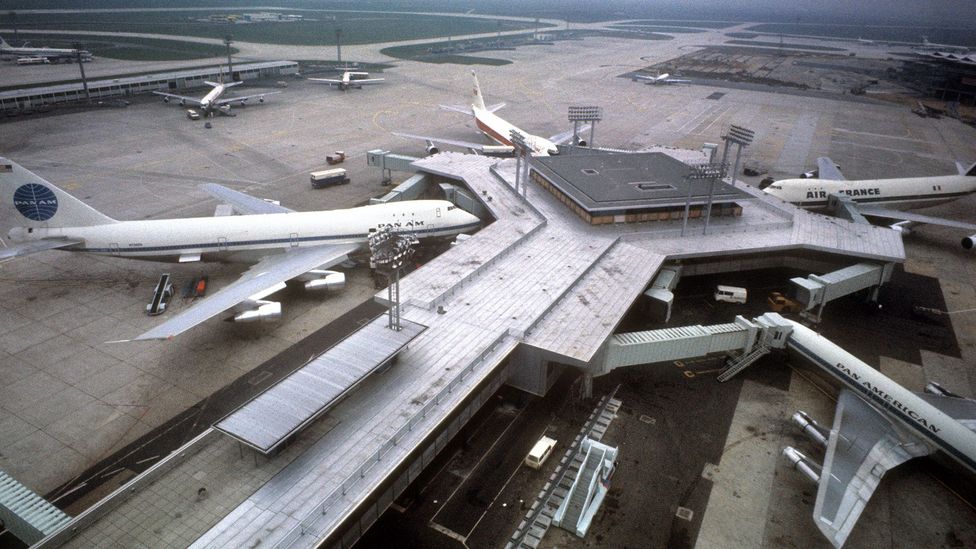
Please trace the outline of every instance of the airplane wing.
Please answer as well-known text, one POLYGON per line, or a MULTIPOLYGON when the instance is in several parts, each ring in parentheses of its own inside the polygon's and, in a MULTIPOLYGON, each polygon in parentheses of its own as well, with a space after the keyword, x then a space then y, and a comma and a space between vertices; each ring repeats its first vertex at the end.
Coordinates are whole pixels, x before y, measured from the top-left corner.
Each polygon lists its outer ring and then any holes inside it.
POLYGON ((325 245, 294 249, 283 253, 266 256, 250 268, 236 281, 180 312, 161 324, 131 340, 123 341, 161 340, 169 339, 269 289, 275 289, 286 281, 316 268, 327 268, 347 260, 349 255, 360 247, 356 243, 342 245, 325 245))
MULTIPOLYGON (((573 130, 568 130, 549 137, 549 140, 555 144, 560 145, 569 143, 571 141, 573 134, 573 130)), ((585 133, 591 128, 591 123, 581 125, 579 131, 579 135, 582 139, 585 133)))
POLYGON ((693 81, 686 79, 673 79, 669 78, 669 79, 664 80, 664 83, 674 84, 681 83, 690 83, 693 81))
POLYGON ((44 239, 19 243, 0 248, 0 262, 20 257, 47 250, 62 248, 77 244, 84 242, 79 239, 44 239))
POLYGON ((343 84, 343 81, 338 79, 314 78, 306 78, 310 81, 326 83, 332 85, 338 85, 343 84))
POLYGON ((186 104, 193 106, 200 106, 201 104, 199 100, 200 99, 189 97, 173 94, 157 91, 153 91, 154 94, 183 101, 186 104))
POLYGON ((268 95, 271 95, 281 93, 280 91, 272 91, 268 92, 241 96, 221 98, 214 104, 221 105, 242 101, 253 98, 262 98, 268 95))
POLYGON ((840 392, 833 426, 829 439, 814 510, 814 519, 819 528, 836 548, 842 546, 885 472, 910 459, 930 454, 933 449, 895 425, 851 391, 845 389, 840 392))
POLYGON ((486 144, 481 144, 458 140, 448 139, 429 136, 423 136, 397 132, 391 132, 395 135, 401 137, 451 145, 459 147, 477 150, 481 151, 486 144))
POLYGON ((350 80, 349 85, 376 84, 385 81, 385 78, 375 78, 371 79, 364 79, 350 80))
POLYGON ((658 77, 653 77, 644 75, 634 74, 630 77, 637 80, 651 81, 655 82, 658 81, 658 77))
POLYGON ((201 189, 211 195, 233 206, 235 210, 242 214, 262 214, 285 213, 292 213, 295 211, 284 207, 244 193, 236 191, 218 184, 208 184, 200 185, 201 189))
POLYGON ((915 223, 937 225, 969 231, 976 231, 976 224, 958 221, 920 214, 891 210, 886 208, 857 205, 857 211, 866 216, 876 217, 901 221, 907 221, 915 223))
POLYGON ((818 169, 818 178, 827 180, 844 181, 846 179, 837 166, 829 157, 818 157, 817 161, 818 169))
POLYGON ((915 393, 925 401, 951 417, 970 430, 976 432, 976 401, 966 398, 949 397, 927 393, 915 393))

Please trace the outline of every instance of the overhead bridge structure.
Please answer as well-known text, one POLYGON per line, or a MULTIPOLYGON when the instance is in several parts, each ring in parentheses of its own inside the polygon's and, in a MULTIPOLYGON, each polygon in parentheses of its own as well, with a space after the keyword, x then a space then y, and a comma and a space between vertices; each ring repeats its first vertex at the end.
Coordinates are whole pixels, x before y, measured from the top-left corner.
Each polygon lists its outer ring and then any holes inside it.
MULTIPOLYGON (((444 152, 412 164, 433 181, 465 187, 495 221, 401 280, 401 319, 426 328, 399 351, 395 364, 364 379, 355 390, 327 411, 307 422, 296 415, 299 431, 283 426, 268 442, 286 432, 288 441, 269 454, 242 452, 239 440, 214 430, 181 449, 42 542, 41 546, 91 547, 108 538, 123 546, 192 547, 272 546, 281 547, 351 546, 416 478, 475 412, 504 383, 543 395, 566 365, 584 369, 593 375, 626 362, 623 341, 613 335, 625 315, 645 291, 665 262, 682 262, 684 274, 767 266, 849 265, 856 262, 892 263, 905 260, 900 235, 893 230, 831 220, 802 211, 745 186, 736 200, 742 212, 713 219, 705 235, 703 218, 690 219, 684 237, 681 218, 637 223, 590 224, 576 215, 559 198, 538 184, 529 183, 525 197, 514 193, 515 161, 444 152), (199 488, 206 488, 207 499, 197 497, 199 488)), ((738 321, 709 332, 711 349, 728 349, 756 338, 762 325, 738 321)), ((678 191, 655 203, 654 208, 681 208, 688 194, 678 191)), ((703 338, 691 332, 683 335, 689 354, 702 344, 703 338)), ((255 427, 244 422, 239 427, 220 427, 239 434, 255 427)))

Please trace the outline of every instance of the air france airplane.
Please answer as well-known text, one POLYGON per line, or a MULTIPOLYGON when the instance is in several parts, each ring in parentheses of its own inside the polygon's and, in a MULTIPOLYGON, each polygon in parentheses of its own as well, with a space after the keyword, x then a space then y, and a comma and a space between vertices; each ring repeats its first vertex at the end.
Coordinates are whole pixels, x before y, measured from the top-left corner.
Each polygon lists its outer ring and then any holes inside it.
MULTIPOLYGON (((434 144, 442 143, 487 153, 513 152, 514 147, 510 137, 513 130, 523 135, 532 156, 546 156, 560 154, 557 145, 568 143, 573 137, 572 130, 546 138, 528 133, 493 113, 505 106, 505 103, 486 106, 475 71, 472 70, 473 84, 473 99, 470 107, 464 107, 441 105, 441 108, 473 116, 477 128, 486 136, 500 145, 500 147, 494 147, 458 140, 393 132, 397 136, 427 141, 427 154, 435 154, 440 151, 434 144)), ((580 129, 581 133, 590 127, 588 123, 580 129)), ((579 141, 579 146, 586 146, 586 141, 579 141)))
POLYGON ((217 217, 155 220, 117 221, 105 215, 10 160, 0 157, 0 212, 9 219, 20 219, 21 225, 10 230, 8 238, 17 244, 0 249, 0 261, 36 252, 53 249, 157 261, 185 262, 212 261, 255 263, 239 279, 134 339, 168 339, 224 311, 234 309, 236 321, 272 320, 280 316, 280 303, 264 301, 264 297, 283 288, 285 280, 300 279, 308 290, 331 289, 344 285, 344 274, 326 270, 347 260, 349 255, 366 247, 369 235, 384 229, 422 239, 448 237, 477 229, 480 219, 445 200, 406 201, 333 211, 299 212, 214 184, 203 185, 204 191, 232 205, 241 215, 225 215, 219 208, 217 217))
MULTIPOLYGON (((958 175, 868 180, 846 180, 834 162, 825 156, 818 159, 818 178, 805 178, 776 181, 763 189, 766 193, 801 207, 811 209, 821 209, 827 206, 829 196, 835 194, 851 200, 857 205, 857 211, 863 215, 896 221, 892 228, 908 233, 911 224, 933 224, 969 231, 976 231, 976 224, 945 219, 937 217, 899 211, 903 209, 921 208, 950 202, 976 192, 976 163, 967 168, 957 163, 958 175)), ((967 249, 976 248, 976 234, 963 238, 962 246, 967 249)))
POLYGON ((832 429, 823 428, 801 411, 793 415, 794 420, 813 441, 826 448, 826 456, 822 468, 794 448, 788 446, 783 452, 796 468, 819 485, 814 511, 816 525, 835 547, 842 546, 886 471, 908 460, 940 451, 976 474, 976 401, 955 395, 931 382, 922 394, 910 391, 807 327, 779 317, 792 325, 792 332, 786 342, 787 346, 809 360, 843 385, 838 401, 832 429))

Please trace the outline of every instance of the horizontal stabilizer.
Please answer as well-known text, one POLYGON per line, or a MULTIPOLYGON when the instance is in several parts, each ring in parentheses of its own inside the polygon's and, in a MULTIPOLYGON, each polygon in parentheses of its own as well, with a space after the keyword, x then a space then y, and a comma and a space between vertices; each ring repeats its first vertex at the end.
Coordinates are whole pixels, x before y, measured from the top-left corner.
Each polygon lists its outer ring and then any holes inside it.
POLYGON ((441 143, 474 150, 478 151, 482 151, 485 145, 461 140, 450 139, 426 136, 397 132, 391 132, 395 135, 401 137, 426 141, 430 141, 434 143, 441 143))
POLYGON ((0 262, 6 261, 15 258, 20 257, 47 250, 63 248, 78 244, 83 240, 73 239, 45 239, 14 244, 0 249, 0 262))
POLYGON ((291 213, 295 211, 284 207, 250 195, 216 184, 203 184, 199 187, 204 191, 212 196, 229 204, 237 211, 242 214, 262 214, 291 213))
POLYGON ((469 115, 473 115, 474 114, 473 110, 470 106, 466 107, 462 106, 444 105, 438 105, 442 109, 469 115))

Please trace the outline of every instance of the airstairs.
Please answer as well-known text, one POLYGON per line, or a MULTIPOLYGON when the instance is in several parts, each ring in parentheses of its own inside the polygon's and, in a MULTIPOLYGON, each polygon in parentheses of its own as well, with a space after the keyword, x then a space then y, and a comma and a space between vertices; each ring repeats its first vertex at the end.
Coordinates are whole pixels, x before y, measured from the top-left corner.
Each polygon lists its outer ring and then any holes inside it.
POLYGON ((582 465, 566 496, 553 517, 553 524, 569 531, 580 537, 584 537, 607 491, 607 484, 612 474, 617 453, 617 449, 605 445, 591 439, 585 439, 581 447, 581 452, 585 451, 585 456, 582 461, 582 465))

